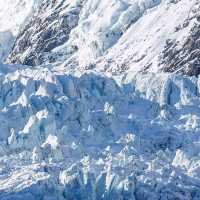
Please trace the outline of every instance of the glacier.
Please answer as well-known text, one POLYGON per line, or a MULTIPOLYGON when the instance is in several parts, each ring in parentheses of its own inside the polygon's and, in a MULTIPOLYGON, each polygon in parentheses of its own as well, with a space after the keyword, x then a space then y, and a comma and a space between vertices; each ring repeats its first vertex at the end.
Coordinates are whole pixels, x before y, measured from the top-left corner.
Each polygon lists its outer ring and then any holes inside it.
POLYGON ((143 200, 200 200, 200 78, 198 73, 199 49, 198 45, 200 17, 200 3, 195 0, 114 0, 110 1, 102 0, 27 0, 19 1, 8 0, 0 4, 0 139, 0 200, 143 200), (185 61, 180 64, 184 54, 185 61), (190 46, 186 45, 191 40, 190 46))

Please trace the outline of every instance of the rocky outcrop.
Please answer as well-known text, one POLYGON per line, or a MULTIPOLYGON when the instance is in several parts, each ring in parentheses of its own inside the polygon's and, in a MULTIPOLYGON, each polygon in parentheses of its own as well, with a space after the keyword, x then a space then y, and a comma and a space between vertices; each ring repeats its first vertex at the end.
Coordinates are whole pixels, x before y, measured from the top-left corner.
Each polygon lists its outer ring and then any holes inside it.
MULTIPOLYGON (((34 66, 39 65, 45 62, 56 62, 55 55, 50 55, 50 52, 64 43, 69 39, 69 35, 73 28, 77 26, 79 19, 79 14, 81 10, 81 0, 71 4, 66 1, 53 1, 45 0, 40 6, 36 12, 32 17, 27 23, 23 29, 19 34, 14 45, 9 57, 8 62, 15 63, 20 63, 25 65, 34 66)), ((73 48, 76 50, 76 47, 73 48)))
POLYGON ((162 56, 160 64, 162 66, 161 69, 165 72, 177 72, 182 73, 186 75, 193 76, 198 76, 200 73, 200 13, 200 7, 199 3, 196 3, 196 5, 192 11, 193 13, 193 17, 189 19, 184 23, 183 27, 177 27, 177 32, 182 28, 189 25, 189 21, 194 20, 196 21, 194 25, 190 31, 190 33, 184 43, 180 45, 176 40, 167 40, 166 43, 165 47, 162 53, 162 56))

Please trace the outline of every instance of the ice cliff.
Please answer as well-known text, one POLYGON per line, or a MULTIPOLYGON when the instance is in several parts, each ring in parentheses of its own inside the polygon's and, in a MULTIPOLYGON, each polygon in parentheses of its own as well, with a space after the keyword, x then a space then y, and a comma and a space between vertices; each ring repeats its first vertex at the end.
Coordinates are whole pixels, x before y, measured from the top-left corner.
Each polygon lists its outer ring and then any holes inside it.
POLYGON ((200 200, 200 80, 199 76, 200 5, 199 1, 188 0, 47 0, 19 1, 7 0, 0 4, 0 156, 0 200, 144 200, 200 200))

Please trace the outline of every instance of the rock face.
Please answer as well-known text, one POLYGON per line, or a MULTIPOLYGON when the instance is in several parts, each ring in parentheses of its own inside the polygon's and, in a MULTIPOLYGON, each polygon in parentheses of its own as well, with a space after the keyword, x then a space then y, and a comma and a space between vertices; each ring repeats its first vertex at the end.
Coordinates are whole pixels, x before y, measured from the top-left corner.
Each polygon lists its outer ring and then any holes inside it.
MULTIPOLYGON (((81 2, 77 2, 57 1, 51 1, 47 0, 42 2, 37 11, 27 23, 17 37, 11 53, 9 57, 9 62, 15 63, 19 63, 31 66, 35 66, 44 63, 44 61, 48 60, 48 62, 55 62, 56 57, 50 54, 52 50, 58 47, 68 41, 71 30, 77 26, 79 19, 79 15, 81 8, 81 2)), ((76 50, 76 47, 73 48, 76 50)))
MULTIPOLYGON (((180 72, 187 75, 192 76, 198 76, 200 73, 200 4, 196 2, 196 6, 191 11, 192 13, 192 17, 188 19, 185 23, 185 26, 187 26, 190 20, 195 20, 195 25, 192 27, 188 36, 182 45, 180 45, 175 41, 170 41, 170 40, 166 42, 166 45, 162 55, 161 61, 161 65, 164 65, 163 70, 166 72, 180 72)), ((178 28, 177 26, 177 31, 179 31, 178 28)))
POLYGON ((7 58, 12 48, 16 38, 20 30, 23 26, 24 21, 25 21, 33 9, 37 4, 38 0, 37 2, 33 0, 7 0, 9 1, 4 1, 0 6, 0 61, 5 61, 7 58))
POLYGON ((41 3, 36 12, 28 22, 16 39, 14 46, 9 57, 8 62, 15 63, 19 63, 31 66, 40 65, 46 63, 50 63, 58 61, 64 54, 66 59, 79 50, 77 61, 81 64, 88 60, 87 64, 93 61, 117 43, 127 29, 134 23, 149 9, 159 4, 161 0, 145 0, 133 2, 123 1, 113 1, 109 2, 105 0, 100 4, 96 1, 82 1, 78 0, 68 1, 52 1, 46 0, 41 3), (106 16, 108 19, 108 24, 105 23, 106 16), (65 43, 64 52, 62 49, 65 43), (105 11, 103 15, 102 10, 106 10, 105 11))
POLYGON ((65 62, 68 67, 71 65, 79 70, 79 68, 88 69, 94 68, 115 73, 133 72, 142 71, 151 71, 177 72, 192 76, 193 75, 199 75, 199 2, 195 0, 188 2, 187 0, 175 1, 146 0, 136 1, 102 1, 101 4, 93 0, 83 1, 78 0, 64 1, 54 1, 46 0, 40 2, 31 17, 25 24, 16 39, 7 61, 11 63, 17 63, 34 66, 65 62), (167 16, 174 18, 174 23, 170 23, 167 16))

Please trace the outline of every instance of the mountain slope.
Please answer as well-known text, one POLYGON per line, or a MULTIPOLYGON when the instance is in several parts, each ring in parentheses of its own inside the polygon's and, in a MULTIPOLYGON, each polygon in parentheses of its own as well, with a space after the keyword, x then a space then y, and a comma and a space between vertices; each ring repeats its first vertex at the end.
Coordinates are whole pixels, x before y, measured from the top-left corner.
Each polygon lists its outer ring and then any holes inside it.
POLYGON ((18 34, 20 29, 24 26, 22 25, 28 16, 32 11, 37 4, 37 1, 31 0, 10 0, 4 2, 0 4, 0 40, 1 44, 0 49, 0 60, 5 60, 7 57, 12 47, 15 40, 14 39, 18 34))
POLYGON ((10 56, 9 62, 27 64, 32 66, 57 62, 63 63, 63 59, 68 66, 79 66, 86 69, 94 65, 97 70, 103 70, 114 72, 130 71, 130 73, 141 71, 148 71, 155 72, 159 71, 174 72, 180 72, 190 75, 197 75, 199 60, 194 58, 198 57, 199 21, 199 2, 186 0, 176 1, 161 0, 115 1, 102 1, 100 2, 92 0, 90 1, 60 1, 50 4, 49 1, 44 1, 36 13, 27 24, 18 36, 10 56), (196 45, 191 42, 192 40, 197 41, 196 45), (193 36, 195 30, 197 36, 193 36), (171 57, 178 57, 172 60, 171 57), (181 62, 184 56, 185 61, 181 62))

